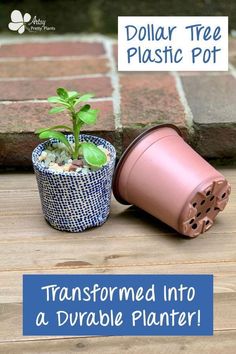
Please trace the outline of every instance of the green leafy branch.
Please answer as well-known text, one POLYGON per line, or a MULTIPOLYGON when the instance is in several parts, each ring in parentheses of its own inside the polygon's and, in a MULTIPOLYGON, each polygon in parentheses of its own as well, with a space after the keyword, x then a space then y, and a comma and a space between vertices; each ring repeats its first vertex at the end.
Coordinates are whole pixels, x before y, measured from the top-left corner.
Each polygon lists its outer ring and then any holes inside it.
POLYGON ((68 91, 63 88, 57 88, 57 96, 49 97, 48 102, 59 105, 50 109, 49 113, 54 114, 66 111, 69 113, 71 120, 72 126, 63 125, 59 125, 38 129, 34 132, 38 134, 40 139, 48 139, 53 138, 57 139, 65 145, 71 155, 72 159, 78 159, 79 156, 83 156, 86 162, 91 166, 100 167, 106 164, 107 160, 106 154, 94 144, 90 142, 81 142, 79 137, 81 128, 85 124, 92 125, 96 123, 97 118, 99 111, 96 109, 92 109, 90 105, 88 104, 81 105, 81 103, 88 101, 93 97, 93 94, 88 93, 81 95, 75 91, 68 91), (74 148, 69 142, 64 134, 57 130, 62 130, 73 134, 74 138, 74 148), (76 111, 76 106, 78 107, 76 111))

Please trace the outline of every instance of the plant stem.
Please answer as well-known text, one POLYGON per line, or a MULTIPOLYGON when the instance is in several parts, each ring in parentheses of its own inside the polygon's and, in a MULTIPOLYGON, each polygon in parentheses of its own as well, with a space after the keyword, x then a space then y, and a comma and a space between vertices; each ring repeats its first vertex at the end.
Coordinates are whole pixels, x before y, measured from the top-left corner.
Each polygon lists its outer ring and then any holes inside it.
POLYGON ((81 125, 76 122, 76 113, 73 108, 73 110, 71 111, 73 123, 73 134, 74 136, 75 148, 72 155, 73 159, 77 159, 79 154, 80 142, 79 137, 81 125))

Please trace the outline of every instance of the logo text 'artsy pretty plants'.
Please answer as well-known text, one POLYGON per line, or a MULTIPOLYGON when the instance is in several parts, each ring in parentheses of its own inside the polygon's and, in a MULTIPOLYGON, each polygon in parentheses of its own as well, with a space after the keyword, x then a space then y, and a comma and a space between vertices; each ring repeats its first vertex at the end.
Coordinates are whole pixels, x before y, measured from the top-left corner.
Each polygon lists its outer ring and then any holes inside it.
POLYGON ((29 32, 36 32, 51 31, 55 31, 55 27, 50 26, 52 27, 47 26, 46 21, 41 19, 34 16, 31 21, 31 16, 28 12, 23 15, 20 10, 13 10, 10 17, 12 21, 8 24, 8 28, 12 31, 16 31, 20 34, 23 34, 26 30, 29 32))

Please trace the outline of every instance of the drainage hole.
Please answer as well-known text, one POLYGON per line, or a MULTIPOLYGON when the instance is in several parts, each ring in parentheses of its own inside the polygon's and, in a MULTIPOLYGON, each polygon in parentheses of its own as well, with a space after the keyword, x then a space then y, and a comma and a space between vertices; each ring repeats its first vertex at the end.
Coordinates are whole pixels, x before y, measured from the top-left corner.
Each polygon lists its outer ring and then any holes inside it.
POLYGON ((193 204, 193 207, 196 207, 197 203, 195 201, 193 204))
POLYGON ((214 210, 221 210, 217 207, 215 207, 214 210))
POLYGON ((213 195, 210 199, 211 202, 214 198, 214 197, 213 195))
POLYGON ((211 191, 209 191, 205 194, 208 196, 210 195, 211 191))
POLYGON ((223 193, 222 196, 223 199, 226 195, 226 193, 223 193))
POLYGON ((195 216, 199 217, 201 214, 201 212, 200 212, 195 216))
POLYGON ((206 211, 207 214, 209 212, 211 208, 208 208, 206 211))
POLYGON ((209 224, 209 220, 207 220, 206 223, 207 226, 209 224))
POLYGON ((201 203, 202 206, 205 202, 205 200, 202 200, 201 203))
POLYGON ((192 225, 192 229, 196 229, 198 225, 196 223, 192 225))
POLYGON ((192 220, 188 223, 191 224, 194 222, 194 219, 190 219, 192 220))

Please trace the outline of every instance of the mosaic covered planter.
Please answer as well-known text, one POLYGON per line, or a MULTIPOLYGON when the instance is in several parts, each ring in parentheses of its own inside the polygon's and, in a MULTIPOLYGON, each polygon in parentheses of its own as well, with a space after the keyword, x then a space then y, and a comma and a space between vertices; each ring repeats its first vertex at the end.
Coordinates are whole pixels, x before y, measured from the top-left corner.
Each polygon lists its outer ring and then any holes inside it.
MULTIPOLYGON (((54 172, 44 167, 38 159, 42 152, 44 150, 53 143, 58 141, 51 139, 37 146, 32 153, 32 160, 34 169, 36 176, 44 217, 52 227, 62 231, 80 232, 86 229, 101 225, 105 222, 109 214, 110 208, 112 179, 115 163, 116 153, 115 148, 108 142, 101 138, 89 135, 82 134, 80 137, 81 141, 93 142, 97 145, 101 145, 110 152, 110 161, 104 166, 96 171, 91 171, 86 174, 74 172, 54 172)), ((68 140, 73 142, 73 136, 69 135, 68 140)))

